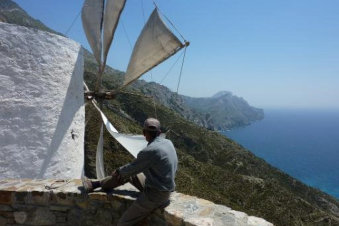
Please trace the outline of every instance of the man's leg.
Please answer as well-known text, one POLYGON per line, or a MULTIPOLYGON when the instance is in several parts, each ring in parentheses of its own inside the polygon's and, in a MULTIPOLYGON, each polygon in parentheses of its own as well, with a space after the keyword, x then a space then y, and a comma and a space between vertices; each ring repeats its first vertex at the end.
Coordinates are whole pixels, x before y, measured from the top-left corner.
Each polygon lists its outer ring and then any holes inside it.
POLYGON ((138 175, 130 177, 127 181, 123 181, 123 182, 119 180, 116 177, 112 176, 110 176, 106 177, 98 182, 101 184, 99 184, 102 188, 102 189, 107 191, 115 188, 125 183, 129 182, 136 187, 139 191, 143 191, 143 190, 145 186, 145 180, 146 178, 144 174, 142 173, 138 174, 138 175))
POLYGON ((139 222, 146 217, 155 209, 161 206, 168 201, 170 194, 170 192, 163 192, 147 188, 144 192, 141 193, 141 194, 126 211, 119 220, 118 225, 119 226, 127 226, 134 225, 138 222, 139 222))
POLYGON ((128 181, 124 182, 123 182, 116 177, 114 176, 108 176, 104 178, 105 179, 100 180, 100 185, 101 187, 104 191, 108 191, 117 187, 127 182, 128 181))

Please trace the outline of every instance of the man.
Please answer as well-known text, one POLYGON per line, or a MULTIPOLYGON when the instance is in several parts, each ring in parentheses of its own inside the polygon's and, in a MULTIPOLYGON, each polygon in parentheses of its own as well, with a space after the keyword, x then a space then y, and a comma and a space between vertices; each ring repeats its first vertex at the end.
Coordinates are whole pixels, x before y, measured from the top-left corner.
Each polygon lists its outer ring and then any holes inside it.
POLYGON ((169 202, 170 193, 175 190, 175 182, 174 182, 178 161, 175 149, 171 141, 160 136, 161 132, 160 127, 160 123, 157 119, 149 118, 144 121, 143 133, 148 144, 147 147, 140 151, 136 159, 132 162, 121 167, 113 172, 111 176, 107 177, 100 181, 85 181, 84 184, 85 189, 89 192, 98 187, 101 187, 105 190, 111 189, 127 182, 130 182, 142 192, 135 202, 130 206, 119 220, 118 225, 120 226, 133 225, 135 224, 150 214, 153 210, 162 206, 169 202))

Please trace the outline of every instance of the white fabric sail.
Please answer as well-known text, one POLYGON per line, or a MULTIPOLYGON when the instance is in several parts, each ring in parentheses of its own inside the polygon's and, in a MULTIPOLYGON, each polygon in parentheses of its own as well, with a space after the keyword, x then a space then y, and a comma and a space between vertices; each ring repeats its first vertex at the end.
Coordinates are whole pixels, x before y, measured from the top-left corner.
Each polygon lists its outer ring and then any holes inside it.
POLYGON ((103 179, 105 176, 104 168, 103 153, 103 123, 101 126, 99 139, 97 147, 96 158, 96 174, 98 179, 103 179))
POLYGON ((102 45, 101 36, 103 16, 104 4, 104 0, 85 0, 82 10, 82 20, 83 28, 85 32, 87 39, 90 45, 93 52, 95 58, 99 64, 100 66, 101 62, 102 50, 102 45))
MULTIPOLYGON (((123 87, 137 79, 143 74, 162 62, 185 46, 180 41, 168 28, 159 16, 157 9, 155 9, 148 20, 141 33, 136 43, 126 72, 123 87)), ((100 87, 101 77, 105 67, 108 52, 113 39, 116 28, 122 11, 125 5, 126 0, 106 0, 106 4, 104 9, 104 0, 85 0, 82 12, 82 19, 84 30, 95 57, 100 66, 97 80, 96 90, 100 87)), ((147 142, 143 136, 137 135, 120 134, 108 120, 101 110, 96 105, 94 101, 92 101, 95 106, 100 113, 106 128, 115 139, 131 154, 136 157, 141 150, 147 146, 147 142)), ((100 137, 98 143, 96 158, 96 168, 97 178, 104 178, 103 147, 103 127, 101 127, 100 137)))
MULTIPOLYGON (((144 137, 145 136, 139 135, 123 134, 119 133, 116 129, 109 121, 105 115, 94 102, 92 102, 98 111, 99 111, 102 118, 103 123, 105 126, 108 132, 122 145, 130 154, 136 158, 139 152, 147 146, 147 142, 144 137)), ((98 156, 100 156, 100 152, 99 155, 97 152, 97 157, 98 156)), ((100 151, 100 149, 98 149, 97 150, 98 153, 98 150, 100 151)), ((102 165, 103 167, 103 162, 102 165)))
POLYGON ((147 143, 144 136, 140 135, 123 134, 119 133, 112 133, 110 132, 113 137, 129 152, 132 156, 136 158, 139 152, 147 146, 147 143))
POLYGON ((104 19, 103 23, 104 23, 103 44, 103 53, 104 53, 103 57, 103 61, 106 62, 107 55, 114 36, 115 31, 122 11, 125 5, 126 0, 106 0, 105 10, 104 15, 104 19))
POLYGON ((132 82, 137 79, 143 74, 148 71, 174 54, 181 49, 183 45, 180 41, 168 28, 162 20, 159 15, 159 14, 156 8, 151 15, 138 38, 133 50, 131 58, 126 72, 124 81, 123 86, 126 86, 132 82))

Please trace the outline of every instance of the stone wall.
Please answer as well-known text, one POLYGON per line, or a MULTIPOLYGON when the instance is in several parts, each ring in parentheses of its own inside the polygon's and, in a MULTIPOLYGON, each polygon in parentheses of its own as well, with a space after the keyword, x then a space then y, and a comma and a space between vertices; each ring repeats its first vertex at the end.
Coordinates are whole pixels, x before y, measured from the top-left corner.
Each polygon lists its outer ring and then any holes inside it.
MULTIPOLYGON (((128 184, 120 187, 111 193, 97 192, 87 194, 82 191, 81 180, 15 180, 0 180, 0 225, 67 225, 71 226, 82 225, 116 225, 117 221, 121 215, 133 201, 137 197, 138 193, 134 187, 128 184)), ((267 226, 272 224, 260 218, 249 216, 244 213, 232 210, 229 208, 221 205, 217 205, 209 201, 186 195, 180 193, 174 192, 171 197, 171 204, 164 209, 157 210, 149 217, 144 221, 144 225, 157 225, 190 226, 197 225, 201 226, 208 225, 220 226, 229 225, 260 225, 267 226)))

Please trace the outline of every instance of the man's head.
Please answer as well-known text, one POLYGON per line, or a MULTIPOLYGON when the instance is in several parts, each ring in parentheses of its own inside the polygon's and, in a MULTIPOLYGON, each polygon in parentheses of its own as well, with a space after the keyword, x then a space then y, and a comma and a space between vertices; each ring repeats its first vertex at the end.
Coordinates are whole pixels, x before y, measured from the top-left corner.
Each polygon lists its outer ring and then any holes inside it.
POLYGON ((145 137, 148 142, 152 140, 158 136, 161 132, 160 127, 160 123, 157 119, 153 118, 147 118, 144 123, 143 132, 145 137))

